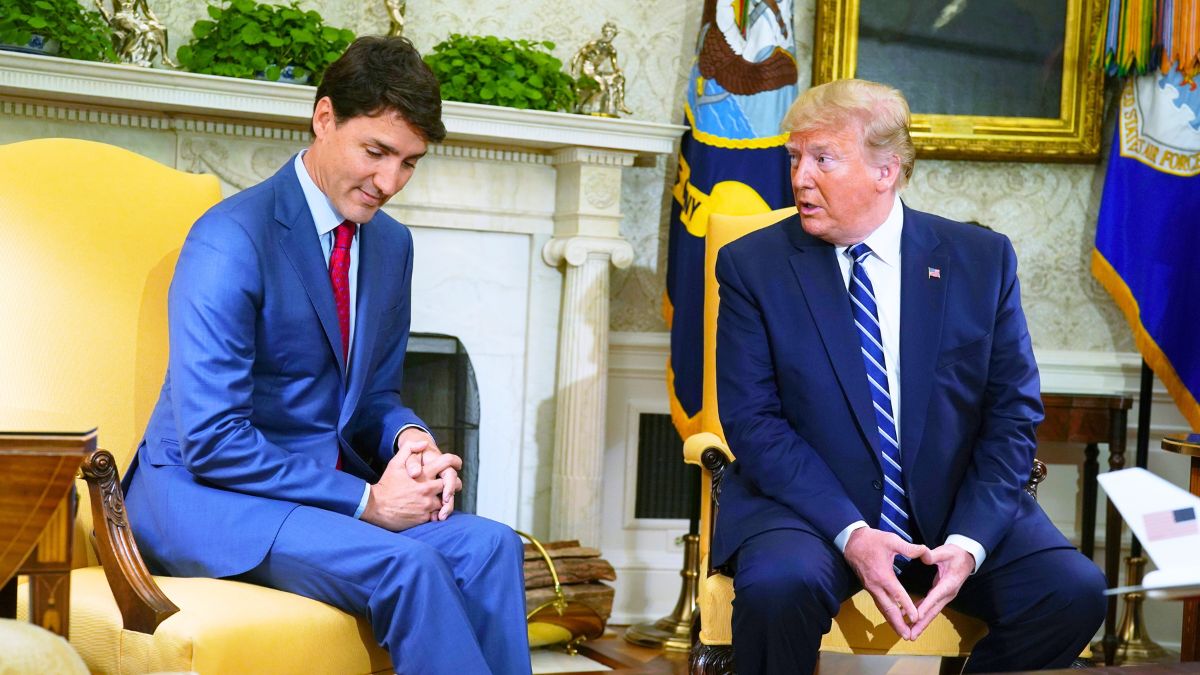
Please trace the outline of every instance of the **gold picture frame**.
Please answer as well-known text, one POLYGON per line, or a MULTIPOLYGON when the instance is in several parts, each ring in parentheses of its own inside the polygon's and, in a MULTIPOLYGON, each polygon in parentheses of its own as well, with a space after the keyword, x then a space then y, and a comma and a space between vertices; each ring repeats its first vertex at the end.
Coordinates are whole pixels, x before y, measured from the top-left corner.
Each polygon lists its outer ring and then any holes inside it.
POLYGON ((954 0, 817 0, 813 65, 813 85, 856 76, 885 82, 902 90, 913 108, 912 135, 919 156, 933 158, 1014 161, 1094 162, 1099 156, 1104 78, 1101 69, 1089 64, 1089 46, 1102 24, 1103 0, 1061 0, 1040 4, 954 0), (1042 72, 1042 83, 1032 78, 1003 77, 1003 85, 1030 96, 994 94, 989 102, 979 78, 966 71, 973 65, 980 71, 1008 68, 1003 58, 1013 62, 1013 73, 1042 72), (956 20, 967 27, 963 35, 986 33, 990 46, 932 35, 939 28, 956 20), (1013 44, 1033 41, 1027 35, 1041 31, 1045 59, 1037 61, 1037 51, 1021 52, 1009 47, 1013 44), (950 92, 955 105, 940 109, 938 101, 927 101, 924 109, 913 97, 931 91, 950 92), (880 27, 880 22, 923 15, 918 29, 910 32, 902 20, 880 27), (989 106, 1006 109, 1015 105, 1034 106, 1032 113, 989 110, 989 106), (935 85, 887 80, 904 80, 919 69, 919 77, 935 85), (870 16, 860 22, 862 6, 889 16, 870 16), (1006 15, 996 22, 998 13, 1020 11, 1022 7, 1031 14, 1021 17, 1006 15), (862 44, 866 60, 860 68, 860 28, 866 30, 862 44), (967 86, 943 85, 955 77, 968 79, 967 86), (974 19, 967 19, 963 8, 981 7, 974 19), (985 93, 976 102, 963 89, 985 93), (1054 13, 1053 21, 1036 20, 1047 11, 1054 13), (1026 100, 1043 98, 1040 108, 1026 100), (945 16, 956 9, 961 13, 946 21, 945 16))

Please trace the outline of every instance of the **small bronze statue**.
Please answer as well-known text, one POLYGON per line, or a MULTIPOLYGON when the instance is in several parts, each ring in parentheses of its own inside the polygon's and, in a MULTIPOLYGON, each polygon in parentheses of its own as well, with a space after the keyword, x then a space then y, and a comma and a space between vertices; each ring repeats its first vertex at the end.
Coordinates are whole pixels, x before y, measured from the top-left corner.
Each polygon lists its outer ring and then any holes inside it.
POLYGON ((156 57, 165 65, 173 68, 177 65, 171 60, 167 52, 167 36, 165 26, 155 15, 145 0, 112 0, 112 12, 107 11, 103 0, 94 0, 96 6, 106 21, 113 29, 114 46, 122 62, 142 67, 152 67, 156 57))
POLYGON ((577 106, 575 112, 608 117, 618 117, 618 113, 629 115, 634 113, 625 107, 625 78, 617 62, 617 52, 612 43, 618 32, 616 25, 610 21, 603 25, 600 38, 588 42, 575 54, 570 63, 571 75, 579 80, 576 85, 577 106))
POLYGON ((384 0, 386 11, 390 20, 390 25, 387 36, 403 36, 405 25, 406 0, 384 0))

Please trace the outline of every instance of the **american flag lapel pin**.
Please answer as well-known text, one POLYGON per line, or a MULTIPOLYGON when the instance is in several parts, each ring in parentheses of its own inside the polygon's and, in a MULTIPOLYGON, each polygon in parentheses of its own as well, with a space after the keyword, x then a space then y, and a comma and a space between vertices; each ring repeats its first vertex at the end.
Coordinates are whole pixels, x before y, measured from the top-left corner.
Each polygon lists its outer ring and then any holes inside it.
POLYGON ((941 279, 941 272, 940 268, 928 267, 928 279, 941 279))

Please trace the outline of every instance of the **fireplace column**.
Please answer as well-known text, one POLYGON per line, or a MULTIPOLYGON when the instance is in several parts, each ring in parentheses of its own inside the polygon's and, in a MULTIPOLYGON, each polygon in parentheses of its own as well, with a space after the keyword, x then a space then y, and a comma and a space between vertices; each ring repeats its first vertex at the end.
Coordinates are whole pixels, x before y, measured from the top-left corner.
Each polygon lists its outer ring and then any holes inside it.
POLYGON ((622 168, 633 164, 633 153, 574 147, 561 150, 553 155, 557 173, 554 237, 543 248, 543 258, 548 265, 565 269, 558 348, 555 431, 550 520, 550 539, 579 539, 584 545, 597 546, 600 541, 600 516, 605 417, 609 314, 609 265, 625 268, 634 260, 632 246, 619 235, 622 168))

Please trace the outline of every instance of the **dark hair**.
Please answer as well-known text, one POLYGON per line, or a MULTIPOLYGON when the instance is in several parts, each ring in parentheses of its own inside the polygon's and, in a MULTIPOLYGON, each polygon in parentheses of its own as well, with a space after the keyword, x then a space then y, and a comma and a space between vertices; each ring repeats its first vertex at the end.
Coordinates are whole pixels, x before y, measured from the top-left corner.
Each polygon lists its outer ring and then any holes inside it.
POLYGON ((359 116, 375 116, 387 111, 393 111, 402 116, 427 143, 440 143, 447 133, 441 119, 440 83, 410 41, 403 37, 366 36, 356 39, 347 49, 325 72, 316 93, 316 101, 329 96, 337 123, 359 116))

